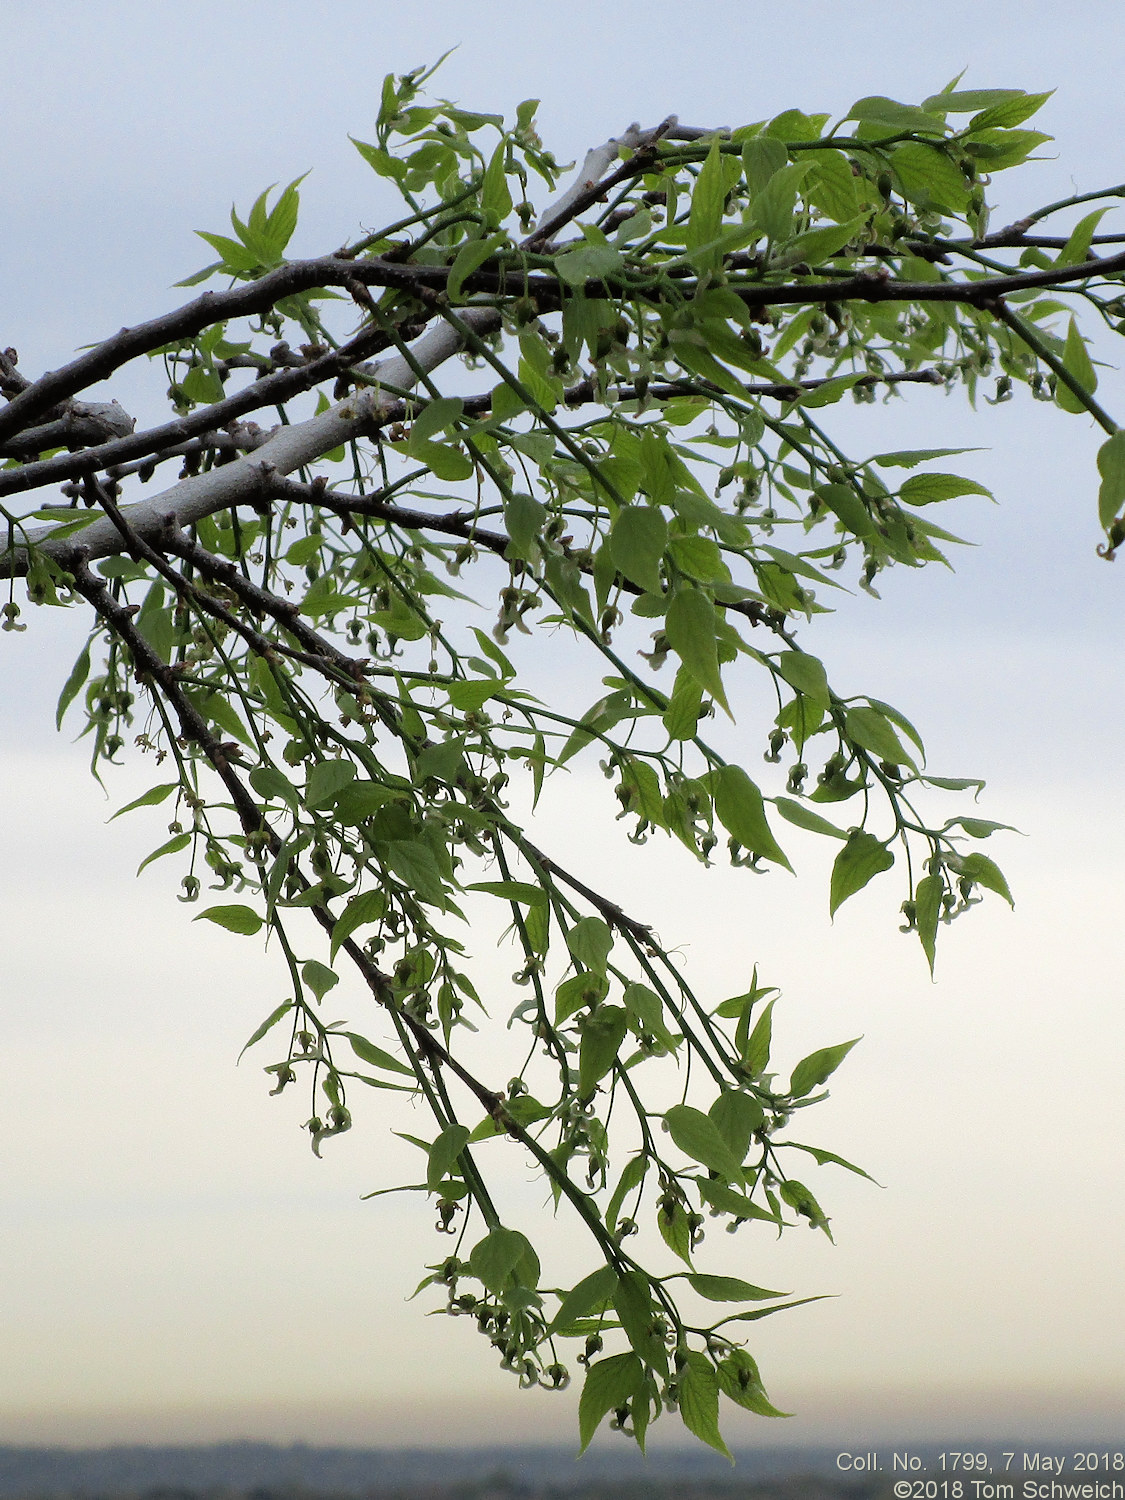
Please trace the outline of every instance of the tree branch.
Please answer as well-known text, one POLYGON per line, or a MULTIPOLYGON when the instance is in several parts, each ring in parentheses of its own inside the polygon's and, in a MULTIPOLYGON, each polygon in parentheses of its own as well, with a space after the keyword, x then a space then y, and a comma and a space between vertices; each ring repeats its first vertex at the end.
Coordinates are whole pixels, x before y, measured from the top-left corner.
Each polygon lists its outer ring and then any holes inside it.
MULTIPOLYGON (((261 498, 276 475, 285 475, 380 425, 395 402, 375 388, 354 392, 332 408, 301 423, 281 427, 255 453, 208 472, 182 480, 172 488, 130 507, 125 513, 132 530, 146 540, 157 540, 167 527, 187 525, 217 511, 261 498)), ((414 366, 428 373, 461 350, 461 338, 445 323, 426 334, 410 352, 413 364, 400 356, 387 361, 377 369, 392 387, 411 389, 417 381, 414 366)), ((80 534, 80 544, 86 558, 98 558, 120 550, 120 534, 109 518, 93 520, 80 534)), ((50 526, 28 532, 26 541, 55 555, 74 550, 73 538, 52 545, 50 526)), ((464 319, 479 333, 491 332, 499 323, 499 314, 490 308, 465 309, 464 319)), ((16 547, 3 562, 0 573, 22 575, 28 566, 27 547, 16 547)))

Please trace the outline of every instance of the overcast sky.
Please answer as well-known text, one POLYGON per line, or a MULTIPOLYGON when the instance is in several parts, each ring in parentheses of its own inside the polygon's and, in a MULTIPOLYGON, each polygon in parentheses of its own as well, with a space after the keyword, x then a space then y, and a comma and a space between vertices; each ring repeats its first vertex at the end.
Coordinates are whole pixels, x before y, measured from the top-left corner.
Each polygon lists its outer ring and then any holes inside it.
MULTIPOLYGON (((850 419, 895 436, 885 446, 982 445, 965 469, 994 487, 1000 505, 965 501, 951 524, 982 544, 948 572, 888 578, 883 604, 859 598, 811 634, 842 692, 868 691, 901 707, 925 732, 936 772, 987 776, 986 814, 1020 827, 997 851, 1018 897, 1015 914, 991 901, 948 934, 933 986, 913 942, 896 931, 897 888, 873 886, 828 924, 825 855, 794 838, 800 879, 697 868, 670 848, 634 849, 617 838, 601 777, 576 773, 547 808, 543 836, 608 880, 719 990, 744 985, 752 963, 785 991, 776 1029, 785 1056, 863 1033, 812 1134, 868 1169, 883 1187, 820 1174, 838 1245, 814 1234, 715 1246, 723 1268, 765 1284, 839 1296, 757 1325, 752 1346, 789 1423, 729 1422, 734 1441, 866 1440, 942 1428, 947 1436, 1112 1434, 1123 1418, 1122 1010, 1117 952, 1123 891, 1121 571, 1096 559, 1094 432, 1086 421, 1022 402, 966 414, 939 392, 923 391, 850 419)), ((268 1099, 259 1060, 233 1065, 244 1038, 283 995, 284 977, 250 942, 191 926, 170 867, 132 875, 161 832, 160 816, 104 821, 150 778, 143 766, 111 779, 109 802, 84 770, 83 747, 53 733, 53 704, 82 638, 81 621, 36 611, 25 634, 0 636, 0 1024, 6 1053, 0 1131, 0 1440, 69 1442, 245 1436, 378 1443, 569 1437, 576 1401, 515 1393, 475 1334, 404 1301, 441 1247, 421 1198, 358 1200, 409 1158, 372 1110, 317 1163, 300 1134, 298 1101, 268 1099)), ((294 254, 323 252, 378 218, 387 200, 346 139, 371 133, 381 77, 456 50, 434 84, 441 94, 492 112, 539 96, 541 135, 567 161, 635 120, 738 125, 792 106, 838 113, 869 92, 916 102, 966 68, 966 87, 1058 88, 1041 119, 1058 144, 1006 192, 1009 213, 1125 178, 1124 32, 1111 4, 953 3, 738 4, 377 5, 71 3, 0 3, 5 79, 4 233, 0 237, 0 347, 14 344, 29 375, 184 297, 168 287, 210 257, 192 229, 222 230, 230 206, 310 169, 294 254)), ((140 417, 157 415, 151 394, 130 375, 106 388, 140 417)), ((509 1178, 531 1212, 543 1196, 516 1161, 509 1178)), ((1103 403, 1125 420, 1125 388, 1105 370, 1103 403)), ((502 996, 511 964, 503 957, 485 974, 502 996)))

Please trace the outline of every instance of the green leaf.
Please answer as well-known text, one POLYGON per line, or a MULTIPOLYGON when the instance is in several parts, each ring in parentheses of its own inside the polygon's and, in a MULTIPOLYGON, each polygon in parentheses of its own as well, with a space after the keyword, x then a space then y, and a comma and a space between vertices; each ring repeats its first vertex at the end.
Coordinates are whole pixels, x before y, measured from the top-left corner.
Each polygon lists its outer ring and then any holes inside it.
POLYGON ((778 1226, 777 1215, 768 1212, 752 1202, 750 1198, 715 1179, 697 1177, 693 1179, 703 1201, 711 1207, 736 1219, 756 1221, 763 1220, 778 1226))
POLYGON ((348 1041, 355 1055, 368 1065, 382 1071, 394 1072, 414 1078, 414 1070, 399 1059, 371 1042, 361 1035, 350 1031, 340 1032, 348 1041))
MULTIPOLYGON (((975 114, 968 127, 970 134, 984 129, 1001 128, 1007 129, 1020 124, 1038 111, 1053 94, 1053 90, 1035 94, 1028 94, 1021 90, 1013 91, 994 90, 990 91, 979 91, 978 97, 995 96, 991 103, 980 105, 980 112, 975 114), (1000 95, 1009 96, 1003 99, 1000 95)), ((974 97, 971 91, 960 97, 974 97)))
POLYGON ((958 91, 951 88, 933 95, 923 101, 923 109, 944 114, 950 113, 955 114, 976 113, 998 104, 1017 99, 1025 100, 1029 97, 1022 90, 1008 89, 972 90, 958 91))
POLYGON ((657 1227, 664 1242, 673 1253, 690 1266, 691 1262, 691 1232, 689 1215, 682 1202, 676 1197, 669 1194, 661 1197, 657 1210, 657 1227))
POLYGON ((550 1326, 551 1332, 568 1325, 604 1307, 611 1302, 617 1286, 618 1276, 613 1267, 606 1264, 589 1274, 566 1293, 550 1326))
POLYGON ((887 763, 914 768, 914 764, 887 717, 879 710, 872 707, 858 707, 848 709, 845 715, 845 734, 849 740, 887 763))
POLYGON ((708 1115, 716 1125, 733 1154, 741 1163, 745 1160, 754 1131, 762 1127, 765 1121, 765 1112, 760 1102, 746 1093, 734 1088, 727 1088, 720 1093, 708 1110, 708 1115))
POLYGON ((922 207, 959 213, 969 206, 969 185, 960 170, 943 151, 919 142, 908 142, 894 148, 889 159, 905 198, 922 207))
POLYGON ((665 1023, 663 1003, 658 995, 643 984, 633 983, 625 987, 623 997, 626 1008, 635 1016, 643 1030, 655 1037, 671 1051, 678 1043, 678 1039, 672 1036, 665 1023))
POLYGON ((313 993, 318 1001, 339 982, 338 975, 331 969, 316 960, 309 960, 303 965, 301 973, 304 982, 313 993))
POLYGON ((802 183, 813 167, 813 162, 799 162, 784 167, 774 173, 762 189, 752 200, 751 206, 753 217, 772 244, 784 244, 792 235, 797 194, 802 183))
POLYGON ((853 488, 843 484, 832 483, 816 486, 813 493, 836 515, 847 531, 860 538, 868 538, 874 535, 875 528, 865 503, 853 488))
POLYGON ((446 294, 453 303, 460 297, 465 280, 507 243, 508 236, 502 231, 479 239, 471 239, 461 246, 451 266, 446 286, 446 294))
POLYGON ((650 1164, 650 1158, 642 1153, 631 1157, 623 1171, 605 1213, 606 1228, 612 1233, 616 1227, 618 1216, 627 1196, 642 1183, 650 1164))
POLYGON ((643 1392, 645 1379, 643 1367, 635 1352, 628 1351, 592 1363, 588 1367, 579 1402, 580 1453, 585 1451, 604 1417, 611 1411, 627 1406, 630 1401, 643 1392))
POLYGON ((498 1226, 475 1245, 469 1256, 469 1266, 472 1274, 494 1293, 503 1294, 512 1284, 534 1289, 538 1282, 540 1271, 538 1258, 528 1239, 520 1231, 498 1226))
MULTIPOLYGON (((1087 349, 1086 343, 1078 329, 1077 321, 1071 317, 1063 355, 1063 364, 1068 373, 1086 390, 1091 393, 1097 389, 1097 377, 1087 349)), ((1082 415, 1088 411, 1086 404, 1067 386, 1060 379, 1056 389, 1056 403, 1067 413, 1082 415)))
POLYGON ((779 814, 793 825, 819 834, 843 840, 847 838, 846 832, 804 805, 782 796, 772 799, 779 814))
POLYGON ((719 1302, 739 1302, 776 1299, 788 1294, 762 1288, 735 1277, 698 1273, 690 1273, 685 1278, 695 1291, 708 1300, 719 1302))
POLYGON ((831 696, 824 666, 818 658, 802 651, 791 650, 781 653, 777 659, 778 670, 786 682, 809 699, 827 709, 830 704, 831 696))
POLYGON ((614 1306, 621 1324, 635 1351, 647 1365, 654 1366, 664 1372, 668 1370, 668 1351, 663 1339, 654 1329, 653 1322, 658 1309, 654 1304, 648 1277, 641 1271, 629 1270, 620 1275, 614 1298, 614 1306))
POLYGON ((252 909, 244 905, 232 904, 214 906, 198 914, 193 920, 207 920, 233 933, 244 935, 254 935, 263 927, 263 918, 252 909))
POLYGON ((316 762, 308 773, 305 792, 305 803, 312 811, 330 807, 340 792, 353 781, 356 773, 354 764, 350 760, 330 759, 316 762))
POLYGON ((395 840, 386 844, 381 852, 387 867, 409 887, 413 889, 422 900, 440 907, 445 906, 445 896, 440 869, 433 851, 429 845, 417 840, 395 840))
POLYGON ((941 899, 944 889, 944 883, 940 876, 929 874, 918 881, 914 896, 916 930, 926 955, 931 975, 934 970, 937 926, 941 910, 941 899))
POLYGON ((808 1221, 812 1227, 822 1229, 831 1241, 832 1236, 828 1226, 829 1222, 820 1207, 813 1193, 802 1183, 795 1179, 791 1178, 781 1184, 780 1193, 782 1200, 808 1221))
POLYGON ((620 252, 607 243, 589 242, 555 257, 555 269, 560 278, 569 285, 579 287, 590 281, 599 281, 612 276, 623 268, 624 260, 620 252))
POLYGON ((334 959, 341 945, 359 928, 377 921, 385 912, 386 902, 382 892, 371 890, 352 896, 333 926, 332 933, 330 958, 334 959))
POLYGON ((618 1055, 627 1030, 628 1013, 622 1006, 600 1005, 586 1020, 582 1027, 579 1054, 579 1078, 578 1091, 580 1098, 588 1098, 601 1078, 609 1071, 618 1055))
POLYGON ((707 1356, 700 1351, 688 1351, 685 1362, 677 1372, 678 1405, 683 1423, 694 1435, 729 1459, 733 1465, 734 1460, 719 1431, 718 1416, 719 1384, 715 1370, 707 1356))
MULTIPOLYGON (((789 241, 777 264, 792 265, 798 262, 806 262, 814 266, 834 256, 860 235, 866 224, 866 216, 855 216, 845 223, 818 227, 800 234, 789 241)), ((812 400, 806 399, 803 404, 810 405, 812 400)), ((855 377, 847 377, 853 385, 855 377)), ((814 394, 823 397, 823 390, 814 394)), ((850 388, 841 384, 841 389, 850 388)))
POLYGON ((779 1410, 770 1403, 761 1382, 757 1366, 751 1356, 743 1349, 734 1349, 727 1357, 719 1361, 716 1368, 720 1389, 732 1401, 759 1416, 780 1418, 790 1415, 779 1410))
POLYGON ((960 876, 968 879, 1000 895, 1014 909, 1014 900, 1004 876, 996 863, 982 853, 972 853, 950 862, 960 876))
POLYGON ((1093 236, 1102 218, 1109 211, 1108 207, 1103 207, 1083 217, 1071 232, 1066 244, 1056 258, 1055 264, 1061 267, 1085 262, 1088 258, 1093 236))
POLYGON ((686 668, 696 680, 730 714, 719 671, 716 616, 713 603, 702 590, 686 585, 672 597, 666 614, 665 631, 667 638, 686 668))
POLYGON ((885 96, 866 96, 854 104, 845 119, 869 124, 879 128, 880 133, 893 134, 904 132, 920 132, 943 133, 944 122, 940 114, 930 113, 914 106, 905 105, 885 96))
POLYGON ((873 835, 862 830, 853 830, 834 862, 830 883, 830 914, 834 915, 841 904, 863 887, 876 875, 892 867, 895 858, 888 848, 873 835))
POLYGON ((499 898, 530 906, 547 902, 547 893, 542 887, 526 882, 507 880, 505 881, 479 882, 469 885, 465 889, 490 894, 499 898))
POLYGON ((713 769, 706 780, 713 797, 716 815, 733 838, 753 855, 779 864, 791 871, 792 867, 770 830, 764 808, 764 800, 759 789, 739 765, 727 765, 713 769))
POLYGON ((811 1156, 820 1165, 839 1165, 848 1171, 865 1178, 869 1181, 875 1182, 874 1178, 860 1167, 833 1152, 792 1141, 787 1140, 779 1144, 789 1148, 799 1150, 811 1156))
POLYGON ((711 1118, 692 1106, 676 1105, 665 1113, 664 1118, 673 1140, 679 1149, 694 1161, 707 1168, 720 1174, 726 1181, 741 1185, 744 1179, 740 1162, 711 1118))
POLYGON ((485 170, 482 186, 481 202, 482 210, 492 224, 499 225, 512 211, 512 200, 506 177, 507 142, 502 139, 497 146, 485 170))
MULTIPOLYGON (((711 143, 693 190, 687 228, 686 247, 689 252, 699 251, 701 247, 711 245, 718 237, 721 231, 726 191, 726 180, 718 136, 711 143)), ((702 270, 719 260, 719 252, 713 251, 702 257, 694 256, 696 263, 702 270)))
POLYGON ((505 556, 511 560, 533 560, 533 554, 537 552, 539 535, 547 519, 547 509, 541 502, 526 494, 516 492, 504 501, 504 516, 506 528, 510 539, 505 556))
POLYGON ((984 129, 977 127, 966 143, 966 150, 975 157, 984 170, 994 172, 1018 165, 1027 160, 1036 147, 1052 139, 1050 135, 1037 131, 1002 129, 984 129))
POLYGON ((183 832, 174 836, 147 856, 138 867, 137 872, 138 876, 147 865, 164 856, 181 851, 191 843, 192 834, 183 832))
POLYGON ((463 713, 476 713, 498 692, 503 690, 504 683, 493 677, 462 680, 447 685, 446 690, 451 706, 463 713))
POLYGON ((1098 448, 1097 463, 1101 481, 1098 504, 1100 521, 1103 527, 1108 529, 1125 504, 1125 430, 1119 430, 1098 448))
POLYGON ((336 796, 334 814, 335 820, 346 826, 364 823, 396 796, 393 789, 383 784, 364 780, 357 780, 344 785, 336 796))
POLYGON ((622 509, 614 521, 609 540, 610 553, 615 567, 628 580, 653 595, 659 595, 664 587, 659 567, 668 543, 668 524, 660 509, 635 503, 622 509))
POLYGON ((454 1167, 462 1151, 469 1140, 470 1131, 461 1123, 452 1123, 442 1130, 429 1149, 427 1171, 427 1187, 432 1192, 437 1190, 442 1182, 454 1167))
POLYGON ((278 1006, 256 1029, 244 1045, 239 1054, 239 1061, 245 1052, 265 1037, 275 1024, 293 1009, 293 1001, 287 999, 278 1006))
POLYGON ((141 807, 157 805, 165 801, 170 794, 177 789, 179 783, 168 783, 155 786, 114 813, 108 821, 112 821, 126 813, 141 807))
POLYGON ((252 787, 259 795, 269 800, 278 799, 283 801, 295 812, 299 806, 299 797, 296 789, 280 769, 272 765, 263 765, 255 768, 250 774, 249 780, 252 787))
POLYGON ((463 414, 465 402, 459 397, 432 399, 413 420, 410 433, 411 439, 429 440, 453 426, 463 414))
POLYGON ((861 1038, 857 1037, 847 1042, 814 1051, 799 1062, 793 1070, 788 1093, 794 1098, 803 1098, 827 1080, 861 1038))
POLYGON ((608 981, 604 975, 583 971, 560 983, 555 990, 555 1025, 561 1025, 573 1015, 586 1006, 596 1006, 608 993, 608 981))
MULTIPOLYGON (((751 198, 757 197, 765 188, 769 182, 788 162, 788 151, 783 141, 775 136, 759 135, 750 138, 743 145, 741 154, 743 170, 751 198)), ((819 169, 819 156, 825 153, 817 153, 819 169)))
POLYGON ((690 740, 696 735, 702 704, 703 688, 682 666, 677 672, 674 688, 662 718, 664 727, 671 740, 690 740))
POLYGON ((597 917, 587 917, 574 924, 567 933, 566 938, 568 948, 573 957, 587 969, 598 975, 605 975, 608 957, 613 945, 612 932, 606 923, 597 917))
POLYGON ((877 455, 872 461, 881 468, 892 468, 896 467, 913 468, 920 463, 950 456, 956 456, 969 452, 981 451, 974 448, 947 448, 943 449, 901 450, 877 455))
POLYGON ((407 445, 397 444, 390 445, 398 451, 402 451, 426 465, 438 479, 449 482, 459 482, 470 478, 474 471, 473 461, 460 448, 446 443, 438 443, 414 438, 413 433, 407 445))
POLYGON ((742 1053, 741 1061, 751 1077, 758 1077, 764 1072, 769 1063, 772 1040, 772 1012, 777 999, 767 1002, 749 1035, 742 1053))
POLYGON ((220 253, 224 267, 236 272, 252 272, 259 267, 259 257, 239 242, 228 237, 201 231, 195 231, 196 235, 203 239, 220 253))
POLYGON ((90 667, 90 648, 88 643, 77 658, 58 699, 56 710, 56 728, 61 730, 61 725, 67 709, 83 686, 88 676, 90 667))
POLYGON ((955 475, 935 473, 928 473, 912 477, 904 482, 899 491, 900 497, 905 503, 918 506, 944 501, 961 495, 978 494, 991 498, 991 492, 984 486, 974 481, 955 475))

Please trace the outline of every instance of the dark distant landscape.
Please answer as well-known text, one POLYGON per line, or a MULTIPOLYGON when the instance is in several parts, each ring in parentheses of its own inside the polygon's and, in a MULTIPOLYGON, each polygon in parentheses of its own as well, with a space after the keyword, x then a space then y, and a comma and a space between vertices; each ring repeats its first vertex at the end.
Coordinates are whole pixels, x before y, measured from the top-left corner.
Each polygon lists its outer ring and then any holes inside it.
MULTIPOLYGON (((0 1500, 611 1500, 810 1500, 889 1500, 893 1488, 892 1453, 901 1446, 920 1456, 926 1472, 939 1479, 938 1453, 964 1447, 964 1443, 911 1442, 879 1444, 883 1473, 843 1473, 837 1464, 837 1447, 770 1448, 738 1451, 734 1469, 719 1455, 702 1447, 655 1449, 645 1458, 630 1444, 597 1446, 579 1460, 573 1447, 383 1448, 336 1447, 242 1441, 178 1446, 119 1445, 85 1449, 56 1446, 0 1447, 0 1500)), ((1078 1444, 993 1439, 973 1445, 998 1454, 1004 1448, 1071 1455, 1078 1444)), ((1105 1446, 1091 1438, 1088 1447, 1105 1446)))
POLYGON ((842 1475, 835 1466, 835 1448, 775 1449, 739 1454, 734 1469, 719 1455, 702 1448, 652 1451, 646 1461, 631 1447, 596 1449, 577 1461, 574 1448, 370 1449, 240 1442, 176 1447, 116 1446, 91 1449, 52 1447, 0 1447, 0 1500, 357 1500, 588 1500, 611 1496, 618 1500, 725 1500, 753 1496, 755 1500, 879 1500, 889 1492, 889 1476, 842 1475))

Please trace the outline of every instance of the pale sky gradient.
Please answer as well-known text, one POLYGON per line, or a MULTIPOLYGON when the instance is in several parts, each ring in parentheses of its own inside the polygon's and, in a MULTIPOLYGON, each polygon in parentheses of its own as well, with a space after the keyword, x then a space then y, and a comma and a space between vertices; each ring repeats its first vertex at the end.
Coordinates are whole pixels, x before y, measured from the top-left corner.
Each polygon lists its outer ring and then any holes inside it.
MULTIPOLYGON (((991 450, 962 460, 1002 503, 968 502, 947 522, 983 544, 958 558, 958 572, 889 577, 882 606, 860 598, 811 633, 842 692, 868 691, 903 708, 925 733, 936 772, 987 776, 983 813, 1021 828, 996 849, 1018 897, 1014 915, 994 900, 946 933, 933 986, 913 941, 896 933, 897 884, 877 883, 827 923, 826 852, 791 832, 800 879, 698 868, 670 846, 625 844, 597 769, 559 784, 539 836, 611 886, 702 972, 715 999, 744 987, 752 963, 785 993, 777 1014, 779 1057, 864 1033, 806 1134, 869 1168, 883 1189, 826 1170, 815 1177, 839 1241, 793 1231, 780 1242, 712 1235, 722 1268, 768 1285, 840 1296, 756 1325, 751 1346, 789 1423, 729 1422, 733 1442, 866 1441, 884 1434, 1120 1433, 1125 1412, 1121 1083, 1125 1038, 1118 955, 1123 886, 1121 572, 1094 557, 1095 434, 1085 421, 1018 402, 968 415, 933 391, 853 418, 896 435, 886 446, 983 444, 991 450)), ((403 1301, 444 1246, 420 1197, 358 1201, 416 1153, 380 1129, 381 1103, 314 1161, 300 1132, 300 1099, 269 1100, 256 1053, 233 1068, 242 1041, 284 994, 284 978, 252 942, 190 924, 170 862, 132 878, 164 827, 159 812, 103 822, 153 776, 136 765, 111 780, 109 803, 84 771, 83 748, 53 734, 53 703, 81 638, 80 619, 32 612, 27 634, 0 636, 0 1022, 6 1050, 0 1129, 0 1442, 256 1437, 353 1442, 543 1441, 572 1435, 575 1400, 516 1393, 475 1333, 403 1301)), ((379 80, 461 44, 435 83, 445 95, 491 111, 540 95, 542 135, 567 158, 637 119, 737 124, 792 106, 839 111, 868 92, 918 100, 967 66, 966 86, 1058 87, 1043 117, 1060 159, 1024 171, 1012 214, 1072 191, 1122 181, 1124 35, 1117 5, 1028 3, 666 4, 417 6, 245 4, 46 3, 0 5, 0 48, 19 65, 5 79, 6 232, 0 241, 0 337, 34 374, 117 327, 174 305, 168 285, 209 258, 192 228, 221 229, 230 205, 311 167, 294 255, 334 246, 381 211, 374 180, 345 139, 371 131, 379 80)), ((544 1194, 514 1155, 506 1170, 518 1211, 535 1214, 544 1194)), ((483 970, 499 1016, 510 1008, 507 954, 483 970)), ((1108 409, 1125 419, 1125 385, 1107 370, 1101 388, 1108 409)), ((140 416, 156 414, 126 379, 106 388, 140 416)), ((561 1221, 555 1251, 566 1269, 569 1227, 561 1221)))

